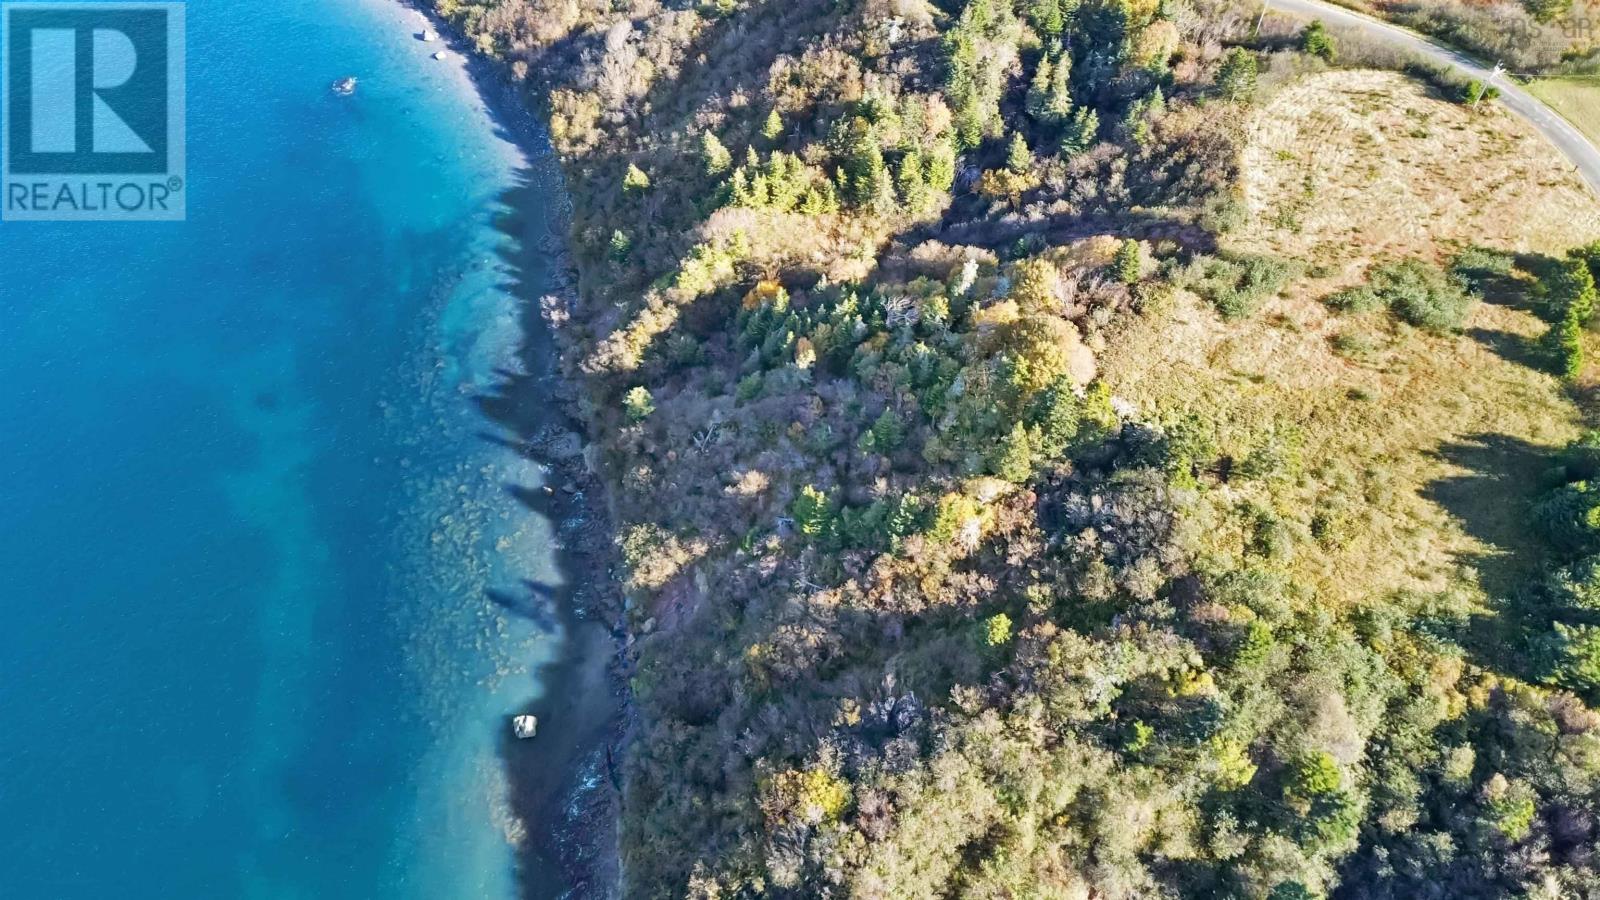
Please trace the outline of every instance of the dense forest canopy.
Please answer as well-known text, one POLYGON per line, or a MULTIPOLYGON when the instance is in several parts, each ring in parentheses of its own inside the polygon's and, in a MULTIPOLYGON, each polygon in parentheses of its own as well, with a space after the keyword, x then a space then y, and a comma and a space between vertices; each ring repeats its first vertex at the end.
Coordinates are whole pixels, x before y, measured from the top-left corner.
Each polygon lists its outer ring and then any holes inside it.
MULTIPOLYGON (((1246 321, 1309 270, 1308 261, 1228 250, 1227 235, 1245 218, 1237 168, 1254 101, 1305 71, 1405 61, 1352 58, 1323 28, 1254 27, 1257 9, 1211 0, 434 0, 437 6, 541 96, 575 202, 571 244, 582 278, 577 296, 545 301, 597 440, 590 459, 610 482, 635 631, 637 731, 628 755, 622 844, 632 896, 1600 898, 1600 450, 1595 437, 1548 456, 1538 501, 1516 512, 1543 542, 1502 591, 1468 570, 1444 590, 1332 589, 1303 573, 1306 558, 1336 559, 1361 522, 1359 506, 1301 502, 1306 486, 1382 479, 1306 453, 1302 422, 1284 419, 1245 434, 1207 408, 1145 408, 1116 396, 1103 367, 1124 336, 1197 299, 1216 329, 1246 321)), ((1424 349, 1458 339, 1480 298, 1515 293, 1550 322, 1539 377, 1579 398, 1600 252, 1533 258, 1473 248, 1448 259, 1389 259, 1325 301, 1331 311, 1413 335, 1424 349)), ((1414 68, 1447 99, 1478 101, 1486 91, 1414 68)))

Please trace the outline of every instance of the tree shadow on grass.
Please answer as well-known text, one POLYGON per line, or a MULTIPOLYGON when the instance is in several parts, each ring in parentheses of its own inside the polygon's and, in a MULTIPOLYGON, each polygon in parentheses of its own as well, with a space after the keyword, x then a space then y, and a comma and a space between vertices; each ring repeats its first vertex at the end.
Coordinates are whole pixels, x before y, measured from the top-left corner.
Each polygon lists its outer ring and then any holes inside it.
POLYGON ((1466 331, 1467 335, 1497 355, 1508 362, 1538 371, 1549 371, 1549 357, 1540 340, 1510 331, 1484 328, 1473 328, 1466 331))
POLYGON ((1505 434, 1479 433, 1442 446, 1435 455, 1466 472, 1437 479, 1424 487, 1421 495, 1449 513, 1484 549, 1458 555, 1458 563, 1471 568, 1491 607, 1489 612, 1472 614, 1458 634, 1452 635, 1480 666, 1530 679, 1538 677, 1531 669, 1530 635, 1543 633, 1542 616, 1529 589, 1549 561, 1548 549, 1531 525, 1530 507, 1542 490, 1544 476, 1553 463, 1550 449, 1505 434))

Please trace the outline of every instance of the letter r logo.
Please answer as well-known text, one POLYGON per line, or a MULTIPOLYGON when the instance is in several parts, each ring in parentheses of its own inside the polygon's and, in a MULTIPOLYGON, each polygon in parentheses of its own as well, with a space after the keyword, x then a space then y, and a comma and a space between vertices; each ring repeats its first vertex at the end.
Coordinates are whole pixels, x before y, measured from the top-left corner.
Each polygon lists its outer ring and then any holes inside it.
POLYGON ((13 174, 162 174, 168 170, 169 29, 167 4, 29 4, 6 4, 5 27, 8 169, 13 174))
MULTIPOLYGON (((32 31, 32 153, 73 153, 77 151, 77 32, 63 29, 41 28, 32 31)), ((90 81, 92 112, 90 123, 92 153, 152 153, 152 148, 114 110, 106 98, 115 96, 114 90, 128 84, 138 67, 138 53, 131 39, 123 32, 107 29, 94 29, 91 33, 90 81)))

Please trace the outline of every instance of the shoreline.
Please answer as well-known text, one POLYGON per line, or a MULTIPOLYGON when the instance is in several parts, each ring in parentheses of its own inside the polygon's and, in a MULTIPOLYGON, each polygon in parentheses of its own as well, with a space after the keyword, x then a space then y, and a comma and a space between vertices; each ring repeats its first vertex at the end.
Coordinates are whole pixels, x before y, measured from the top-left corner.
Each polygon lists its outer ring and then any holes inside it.
POLYGON ((565 247, 565 210, 569 208, 562 175, 539 120, 501 68, 479 55, 456 29, 413 0, 369 0, 388 9, 399 26, 433 29, 439 40, 419 45, 419 65, 449 65, 462 88, 480 104, 502 140, 515 149, 513 183, 502 193, 494 227, 506 238, 499 259, 512 281, 504 288, 516 303, 521 334, 516 356, 521 372, 505 372, 494 390, 471 397, 481 414, 504 433, 487 437, 543 467, 547 474, 542 490, 508 487, 525 509, 550 521, 557 538, 553 554, 561 585, 527 585, 534 599, 547 601, 563 633, 559 651, 530 674, 539 696, 517 711, 539 717, 539 737, 517 741, 506 722, 497 739, 513 814, 524 826, 522 839, 513 845, 520 896, 616 897, 620 892, 619 818, 621 749, 631 716, 624 661, 623 603, 614 579, 615 552, 603 488, 583 463, 584 430, 575 408, 576 387, 560 375, 557 339, 539 314, 542 295, 569 295, 576 281, 565 247), (561 875, 561 886, 546 881, 552 872, 561 875), (449 54, 443 61, 431 57, 440 48, 449 54))

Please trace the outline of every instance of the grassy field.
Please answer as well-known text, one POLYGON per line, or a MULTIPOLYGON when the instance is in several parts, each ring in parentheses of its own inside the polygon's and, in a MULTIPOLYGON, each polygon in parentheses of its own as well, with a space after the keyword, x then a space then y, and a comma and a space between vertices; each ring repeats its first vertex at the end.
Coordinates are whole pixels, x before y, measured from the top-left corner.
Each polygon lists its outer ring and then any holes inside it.
POLYGON ((1559 112, 1593 142, 1600 144, 1600 80, 1589 78, 1540 78, 1526 85, 1527 90, 1559 112))
POLYGON ((1500 596, 1543 552, 1525 525, 1527 508, 1556 449, 1578 435, 1582 423, 1566 386, 1548 372, 1537 348, 1547 325, 1529 309, 1526 276, 1512 281, 1475 309, 1461 334, 1437 336, 1401 324, 1385 313, 1341 317, 1319 301, 1330 292, 1360 279, 1375 260, 1411 256, 1442 261, 1470 244, 1551 256, 1600 235, 1600 209, 1579 182, 1551 165, 1557 153, 1507 115, 1484 117, 1429 97, 1414 83, 1386 73, 1338 72, 1312 77, 1277 95, 1261 112, 1245 155, 1246 197, 1253 218, 1227 248, 1301 260, 1307 273, 1247 322, 1223 323, 1209 305, 1187 294, 1137 324, 1102 361, 1113 392, 1166 421, 1197 427, 1236 470, 1253 457, 1280 459, 1275 478, 1225 478, 1200 492, 1191 540, 1201 553, 1242 556, 1249 541, 1241 509, 1277 514, 1299 538, 1284 565, 1323 603, 1357 603, 1407 591, 1467 590, 1478 596, 1500 596))
POLYGON ((1334 278, 1357 280, 1372 257, 1437 254, 1459 244, 1483 243, 1518 251, 1562 250, 1600 234, 1600 208, 1566 160, 1526 123, 1493 105, 1478 112, 1433 98, 1418 82, 1390 72, 1336 71, 1305 78, 1276 94, 1259 112, 1241 162, 1251 223, 1236 239, 1236 248, 1293 257, 1334 278))

